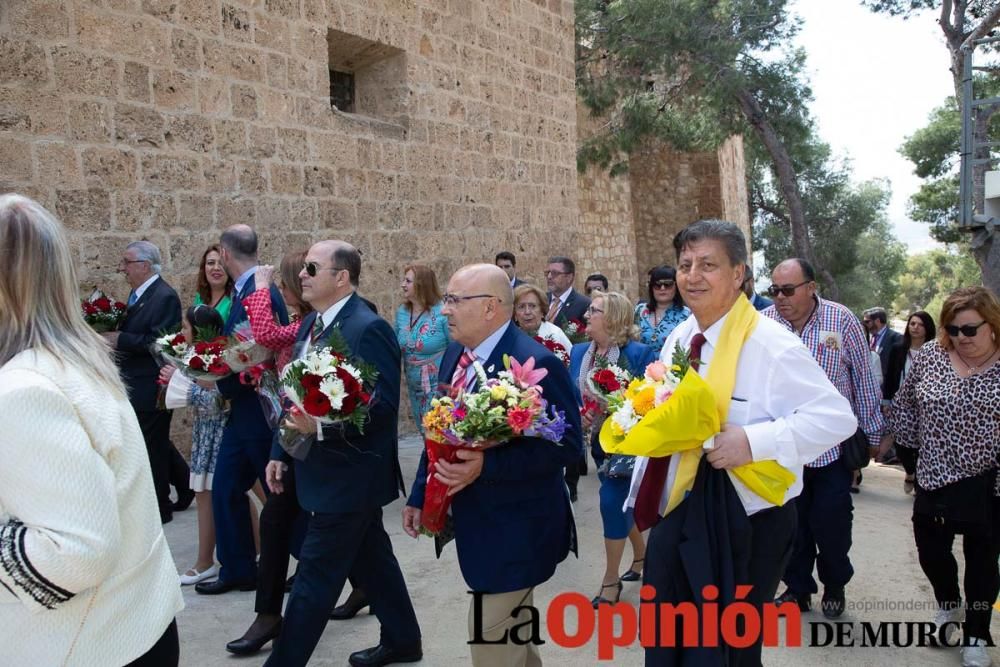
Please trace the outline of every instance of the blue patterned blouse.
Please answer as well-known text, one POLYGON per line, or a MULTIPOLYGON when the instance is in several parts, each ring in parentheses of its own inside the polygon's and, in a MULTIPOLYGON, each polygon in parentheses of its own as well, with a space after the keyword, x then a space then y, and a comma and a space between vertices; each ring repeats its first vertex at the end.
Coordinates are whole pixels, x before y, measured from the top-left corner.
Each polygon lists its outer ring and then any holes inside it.
POLYGON ((654 324, 655 313, 648 308, 646 303, 639 303, 635 309, 635 323, 640 329, 640 342, 652 347, 658 354, 666 340, 675 327, 688 318, 691 314, 688 308, 671 305, 660 320, 654 324))

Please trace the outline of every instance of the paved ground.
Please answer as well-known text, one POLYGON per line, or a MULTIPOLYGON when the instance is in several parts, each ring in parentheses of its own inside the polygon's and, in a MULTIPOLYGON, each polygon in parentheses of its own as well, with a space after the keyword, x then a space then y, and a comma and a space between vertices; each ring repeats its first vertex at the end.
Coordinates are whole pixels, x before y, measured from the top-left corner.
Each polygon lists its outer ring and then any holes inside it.
MULTIPOLYGON (((855 497, 854 546, 851 553, 857 572, 847 591, 848 609, 841 621, 931 620, 933 598, 916 560, 909 520, 911 501, 902 491, 902 470, 877 464, 866 471, 862 493, 855 497), (896 608, 883 611, 872 607, 889 605, 896 608)), ((386 524, 423 628, 424 665, 444 666, 469 664, 466 642, 467 592, 458 567, 454 546, 449 544, 440 560, 435 560, 432 543, 425 537, 416 542, 402 533, 399 518, 402 499, 386 508, 386 524)), ((179 617, 182 666, 261 665, 266 658, 268 649, 251 658, 237 658, 226 653, 224 643, 241 635, 253 618, 253 594, 233 592, 222 596, 198 596, 191 587, 184 587, 186 607, 179 617)), ((604 569, 597 479, 592 473, 580 481, 580 500, 575 506, 581 546, 581 559, 571 557, 560 565, 554 578, 536 592, 536 605, 544 611, 555 593, 577 591, 593 597, 604 569)), ((803 648, 765 648, 765 665, 879 665, 904 662, 910 665, 961 665, 959 649, 899 648, 807 648, 811 621, 823 620, 816 612, 803 615, 803 648)), ((330 623, 310 665, 346 665, 348 653, 378 643, 377 619, 365 613, 349 622, 330 623)), ((174 522, 164 527, 180 571, 194 562, 196 543, 195 511, 176 513, 174 522)), ((563 649, 548 641, 541 649, 545 665, 598 665, 596 639, 578 649, 563 649)), ((401 462, 405 478, 412 479, 421 443, 411 438, 401 444, 401 462)), ((642 649, 637 645, 615 652, 616 664, 642 665, 642 649)), ((622 599, 638 603, 638 584, 630 584, 626 588, 622 599)), ((990 651, 996 664, 1000 664, 1000 648, 990 651)), ((543 619, 542 638, 549 638, 543 619)))

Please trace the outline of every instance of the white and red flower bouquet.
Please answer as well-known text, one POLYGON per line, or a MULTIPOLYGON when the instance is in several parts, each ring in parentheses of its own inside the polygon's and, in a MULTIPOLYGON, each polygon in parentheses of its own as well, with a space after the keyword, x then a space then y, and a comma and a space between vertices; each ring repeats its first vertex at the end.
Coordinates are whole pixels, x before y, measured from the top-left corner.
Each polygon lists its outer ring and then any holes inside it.
POLYGON ((550 336, 541 335, 537 335, 533 338, 545 347, 562 361, 564 365, 568 367, 570 363, 570 353, 564 345, 554 338, 550 336))
POLYGON ((154 348, 156 352, 186 375, 195 380, 215 381, 232 374, 233 370, 223 357, 229 340, 224 336, 213 336, 213 332, 197 331, 194 341, 188 341, 182 333, 165 334, 154 341, 154 348))
POLYGON ((541 438, 556 443, 561 442, 567 426, 564 413, 548 405, 542 394, 542 388, 538 383, 548 374, 545 368, 535 369, 533 356, 522 363, 505 355, 505 369, 495 378, 488 378, 479 361, 474 363, 478 389, 454 397, 440 397, 432 400, 432 408, 423 416, 428 467, 428 476, 421 518, 422 529, 431 534, 439 533, 443 528, 451 500, 448 487, 433 476, 434 465, 439 461, 456 462, 459 449, 486 449, 520 436, 541 438))
POLYGON ((87 299, 82 300, 81 305, 84 318, 88 325, 97 333, 103 333, 117 330, 124 318, 127 310, 126 304, 112 299, 100 290, 96 289, 87 299))

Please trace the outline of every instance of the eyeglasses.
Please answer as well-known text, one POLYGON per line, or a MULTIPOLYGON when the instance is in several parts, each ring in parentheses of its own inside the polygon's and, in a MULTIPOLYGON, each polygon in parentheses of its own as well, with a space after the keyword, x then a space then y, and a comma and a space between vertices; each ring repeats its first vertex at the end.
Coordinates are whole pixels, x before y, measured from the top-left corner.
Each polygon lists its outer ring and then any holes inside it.
POLYGON ((986 322, 985 320, 975 325, 964 325, 960 326, 954 325, 947 325, 944 327, 947 333, 951 337, 958 337, 960 333, 967 338, 971 338, 975 336, 978 330, 986 322))
POLYGON ((671 280, 660 280, 653 283, 652 286, 655 289, 667 289, 675 287, 675 281, 671 280))
POLYGON ((787 285, 783 286, 771 285, 768 289, 768 294, 773 297, 776 297, 781 294, 787 297, 793 296, 797 288, 813 281, 807 280, 795 285, 787 285))
POLYGON ((473 299, 486 298, 495 298, 502 303, 502 300, 494 295, 489 294, 485 294, 462 296, 447 293, 442 296, 443 305, 454 306, 465 301, 473 299))
POLYGON ((142 263, 147 261, 149 260, 132 260, 124 259, 124 258, 120 260, 119 264, 125 264, 125 265, 133 263, 142 263))
POLYGON ((596 314, 604 314, 605 311, 601 309, 596 308, 592 306, 589 306, 586 312, 591 315, 596 314))
POLYGON ((571 273, 566 271, 561 271, 547 270, 543 272, 544 276, 548 277, 552 277, 560 275, 568 275, 571 273))
POLYGON ((316 262, 307 262, 302 265, 302 267, 309 277, 315 277, 320 270, 329 270, 332 272, 337 272, 347 270, 346 268, 332 267, 327 268, 319 266, 316 262))
POLYGON ((524 302, 517 304, 515 310, 519 312, 524 312, 539 311, 541 310, 540 306, 536 303, 532 302, 524 302))

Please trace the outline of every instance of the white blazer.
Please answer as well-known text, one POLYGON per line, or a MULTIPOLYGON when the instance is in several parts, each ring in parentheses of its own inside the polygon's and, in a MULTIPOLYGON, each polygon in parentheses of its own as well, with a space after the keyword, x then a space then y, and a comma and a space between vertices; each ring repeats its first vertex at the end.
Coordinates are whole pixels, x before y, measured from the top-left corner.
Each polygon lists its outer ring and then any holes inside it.
POLYGON ((0 636, 0 665, 123 665, 143 655, 159 639, 183 605, 178 579, 160 521, 145 445, 135 414, 125 396, 115 398, 83 369, 65 365, 48 353, 29 351, 22 352, 0 368, 0 636))

